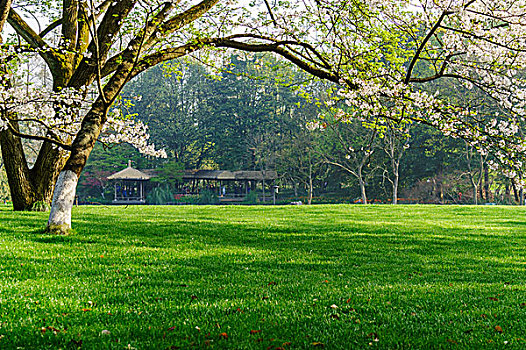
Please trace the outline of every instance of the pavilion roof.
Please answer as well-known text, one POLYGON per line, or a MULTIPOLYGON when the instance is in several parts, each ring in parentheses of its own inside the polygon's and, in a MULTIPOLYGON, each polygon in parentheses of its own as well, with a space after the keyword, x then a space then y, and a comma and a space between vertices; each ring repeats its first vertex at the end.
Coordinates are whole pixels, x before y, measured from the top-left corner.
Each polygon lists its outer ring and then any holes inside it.
POLYGON ((192 180, 190 179, 209 180, 272 180, 277 178, 277 174, 276 171, 239 171, 217 170, 185 170, 183 175, 183 179, 192 180))
POLYGON ((129 166, 123 170, 120 171, 109 176, 108 177, 109 180, 148 180, 152 177, 138 170, 133 168, 129 166))

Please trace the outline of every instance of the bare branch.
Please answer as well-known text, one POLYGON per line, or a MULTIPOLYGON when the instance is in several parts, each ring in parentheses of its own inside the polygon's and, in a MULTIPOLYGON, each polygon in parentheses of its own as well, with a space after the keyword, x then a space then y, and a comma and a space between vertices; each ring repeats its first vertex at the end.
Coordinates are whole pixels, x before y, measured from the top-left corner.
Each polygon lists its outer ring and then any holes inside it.
POLYGON ((63 19, 61 18, 53 22, 47 27, 42 31, 41 31, 39 35, 42 39, 43 38, 52 31, 61 25, 62 25, 63 19))
POLYGON ((269 14, 275 26, 279 26, 278 25, 274 15, 270 5, 269 4, 267 0, 264 0, 264 2, 267 8, 269 14))
POLYGON ((9 123, 7 123, 8 127, 8 128, 14 135, 19 137, 21 138, 35 140, 43 141, 47 141, 60 147, 66 150, 71 150, 71 145, 66 144, 59 140, 44 136, 33 135, 22 133, 17 130, 9 123))
POLYGON ((431 29, 417 49, 409 65, 404 82, 406 84, 410 82, 412 72, 424 48, 428 42, 438 29, 440 27, 441 23, 446 16, 453 14, 453 12, 449 11, 444 11, 439 18, 435 24, 431 29))
POLYGON ((458 52, 460 53, 456 53, 448 55, 444 60, 441 67, 440 71, 435 74, 435 75, 423 78, 410 78, 408 82, 421 83, 428 82, 444 77, 454 77, 459 78, 461 77, 451 74, 445 74, 445 71, 450 61, 453 57, 465 54, 465 52, 458 52))

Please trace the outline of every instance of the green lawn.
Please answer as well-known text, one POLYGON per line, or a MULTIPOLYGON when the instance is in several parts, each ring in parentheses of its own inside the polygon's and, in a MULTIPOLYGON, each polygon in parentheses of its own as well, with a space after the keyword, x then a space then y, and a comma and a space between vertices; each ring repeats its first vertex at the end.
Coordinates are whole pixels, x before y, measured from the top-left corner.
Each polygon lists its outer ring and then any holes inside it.
POLYGON ((212 347, 218 349, 276 349, 426 348, 526 348, 526 207, 418 206, 369 206, 327 205, 275 207, 205 206, 80 207, 73 210, 75 235, 63 237, 41 234, 47 213, 14 213, 6 207, 0 207, 0 348, 45 349, 67 348, 98 349, 179 349, 212 347))

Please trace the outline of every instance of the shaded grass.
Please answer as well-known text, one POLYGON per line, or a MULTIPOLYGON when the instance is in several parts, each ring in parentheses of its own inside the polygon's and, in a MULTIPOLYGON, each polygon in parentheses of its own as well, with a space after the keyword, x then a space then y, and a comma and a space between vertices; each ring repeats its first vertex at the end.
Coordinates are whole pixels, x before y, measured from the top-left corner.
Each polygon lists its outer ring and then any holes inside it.
POLYGON ((64 237, 40 234, 47 215, 42 213, 14 213, 5 207, 0 210, 0 348, 50 348, 121 349, 131 347, 139 349, 192 348, 263 349, 280 347, 294 349, 323 347, 334 349, 365 348, 447 348, 451 347, 478 348, 526 348, 526 233, 525 208, 515 207, 421 206, 372 206, 329 205, 292 207, 226 207, 222 206, 146 207, 82 207, 75 209, 73 225, 78 234, 64 237))

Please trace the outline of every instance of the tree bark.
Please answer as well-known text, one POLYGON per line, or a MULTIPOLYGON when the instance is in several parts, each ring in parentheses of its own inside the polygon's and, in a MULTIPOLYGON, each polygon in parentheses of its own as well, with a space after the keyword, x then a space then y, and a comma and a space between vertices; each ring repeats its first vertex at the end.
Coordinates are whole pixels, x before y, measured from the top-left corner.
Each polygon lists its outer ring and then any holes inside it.
MULTIPOLYGON (((10 130, 5 130, 0 133, 0 144, 13 205, 15 211, 31 210, 35 208, 35 204, 39 202, 46 204, 39 207, 39 210, 46 209, 47 205, 51 204, 54 185, 59 173, 65 162, 64 152, 47 142, 43 143, 39 152, 39 155, 32 169, 29 169, 21 139, 13 134, 10 130)), ((16 122, 11 121, 12 127, 18 131, 18 126, 16 122)))
POLYGON ((60 234, 68 232, 71 228, 71 213, 75 197, 77 182, 78 184, 78 176, 72 170, 63 170, 60 174, 56 182, 52 206, 48 222, 47 231, 51 233, 56 233, 60 234))
POLYGON ((517 190, 517 185, 516 187, 515 181, 512 180, 512 185, 513 193, 515 201, 515 202, 519 202, 519 194, 517 190))
POLYGON ((55 146, 48 142, 43 142, 36 161, 31 170, 31 180, 34 189, 42 199, 38 199, 48 204, 51 204, 54 188, 56 182, 60 172, 63 168, 67 159, 67 152, 58 147, 55 146))
POLYGON ((309 169, 309 178, 308 189, 308 193, 307 204, 310 205, 312 204, 313 190, 312 170, 312 164, 310 164, 309 169))
POLYGON ((47 226, 47 232, 55 234, 68 234, 71 230, 71 213, 75 197, 78 180, 99 135, 106 119, 108 105, 113 101, 119 90, 111 89, 110 85, 111 98, 110 102, 104 102, 100 96, 93 105, 91 109, 84 118, 82 123, 81 128, 72 144, 72 148, 71 153, 65 165, 59 175, 54 191, 50 214, 47 226))
POLYGON ((395 177, 393 181, 393 193, 392 204, 397 205, 398 201, 398 191, 399 179, 399 175, 395 173, 395 177))
POLYGON ((489 169, 487 165, 485 165, 484 168, 484 188, 485 198, 487 202, 491 202, 493 199, 492 197, 491 199, 491 194, 489 186, 490 186, 489 181, 489 169))
POLYGON ((361 168, 359 168, 358 171, 358 179, 361 193, 362 203, 363 204, 367 204, 367 198, 366 191, 365 182, 363 178, 361 168))
MULTIPOLYGON (((23 210, 30 209, 31 205, 34 201, 35 192, 32 189, 30 178, 30 171, 28 167, 20 138, 16 137, 8 128, 0 133, 0 142, 2 155, 5 165, 5 169, 8 180, 14 210, 18 211, 23 210)), ((10 123, 16 130, 18 127, 16 123, 12 122, 10 123)))
POLYGON ((3 30, 4 25, 7 20, 8 16, 11 6, 12 0, 0 0, 0 43, 3 43, 3 39, 1 34, 3 30))

